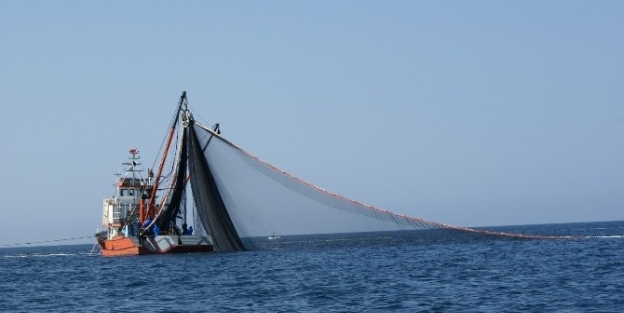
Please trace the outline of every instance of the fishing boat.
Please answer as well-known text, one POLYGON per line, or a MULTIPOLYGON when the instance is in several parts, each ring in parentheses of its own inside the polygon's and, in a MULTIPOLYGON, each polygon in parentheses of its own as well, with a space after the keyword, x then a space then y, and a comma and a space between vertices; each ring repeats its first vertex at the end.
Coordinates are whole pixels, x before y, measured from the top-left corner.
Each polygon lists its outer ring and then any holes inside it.
POLYGON ((204 252, 232 252, 253 249, 264 241, 274 242, 282 236, 369 233, 414 231, 414 236, 436 240, 443 236, 487 236, 521 238, 551 238, 546 236, 503 233, 455 226, 429 221, 381 209, 349 199, 306 182, 256 157, 221 136, 218 122, 211 127, 194 119, 183 91, 178 103, 157 162, 159 168, 155 172, 149 168, 143 173, 138 149, 131 149, 129 160, 123 163, 125 174, 119 174, 115 184, 115 195, 103 201, 102 228, 95 233, 102 256, 204 252))
MULTIPOLYGON (((137 148, 129 150, 130 156, 128 161, 121 163, 125 170, 125 174, 116 174, 118 177, 115 183, 115 192, 113 196, 103 200, 102 227, 97 230, 95 236, 100 248, 101 255, 108 256, 178 253, 211 252, 215 249, 210 235, 198 233, 194 233, 193 226, 187 226, 187 213, 181 195, 188 179, 185 166, 176 165, 177 171, 173 171, 171 182, 162 195, 156 194, 161 188, 161 180, 164 166, 177 123, 173 123, 168 135, 164 152, 161 159, 156 177, 149 167, 145 176, 141 167, 139 152, 137 148), (157 201, 160 195, 162 201, 157 201)), ((186 93, 183 93, 176 113, 177 117, 185 113, 187 126, 189 115, 182 106, 186 103, 186 93)), ((180 153, 186 152, 180 149, 180 153)))
POLYGON ((281 236, 277 235, 276 236, 274 232, 271 236, 268 236, 268 240, 276 240, 281 238, 281 236))
POLYGON ((149 201, 149 195, 157 189, 151 169, 147 169, 148 174, 146 178, 142 177, 142 172, 139 153, 138 149, 130 149, 129 162, 122 163, 126 170, 124 175, 119 174, 115 184, 115 195, 103 200, 103 215, 102 224, 103 228, 96 232, 96 237, 102 255, 107 256, 136 255, 149 254, 207 252, 214 251, 210 236, 193 234, 192 225, 189 230, 185 222, 181 228, 176 225, 171 225, 167 231, 161 231, 155 221, 154 208, 161 206, 151 205, 154 201, 149 201))

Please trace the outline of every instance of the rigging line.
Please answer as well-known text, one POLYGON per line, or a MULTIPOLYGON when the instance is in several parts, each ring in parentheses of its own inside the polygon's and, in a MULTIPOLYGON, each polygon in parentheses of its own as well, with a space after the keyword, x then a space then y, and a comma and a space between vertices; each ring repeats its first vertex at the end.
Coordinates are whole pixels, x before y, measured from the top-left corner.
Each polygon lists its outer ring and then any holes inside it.
MULTIPOLYGON (((169 171, 165 174, 162 175, 163 179, 174 177, 177 166, 175 159, 173 162, 168 161, 166 162, 168 166, 169 171)), ((176 148, 171 152, 170 151, 170 155, 176 155, 178 154, 180 139, 180 133, 178 130, 175 135, 175 140, 171 141, 176 143, 172 145, 176 148)), ((165 183, 164 179, 161 183, 165 183)))
MULTIPOLYGON (((162 174, 161 177, 161 184, 166 184, 175 174, 174 175, 176 165, 175 162, 166 161, 167 168, 168 170, 167 172, 162 174)), ((177 144, 180 140, 179 139, 179 135, 177 131, 176 133, 176 137, 175 141, 171 141, 176 143, 174 146, 176 146, 176 150, 171 152, 167 155, 176 155, 178 152, 177 144)))
MULTIPOLYGON (((158 212, 154 218, 154 220, 147 228, 151 227, 151 225, 155 223, 162 211, 164 206, 169 204, 165 202, 168 201, 171 194, 171 191, 175 189, 175 185, 177 180, 177 175, 174 174, 179 167, 179 161, 181 157, 180 154, 184 152, 178 147, 175 159, 173 163, 173 167, 171 171, 170 183, 169 183, 167 188, 165 188, 166 191, 162 199, 159 207, 158 212)), ((182 143, 179 144, 182 145, 182 143)))
MULTIPOLYGON (((166 131, 162 141, 157 155, 154 159, 153 163, 152 168, 155 168, 159 160, 158 156, 160 155, 167 140, 167 135, 172 126, 178 122, 179 110, 178 108, 180 107, 182 103, 178 103, 178 106, 176 106, 176 110, 174 115, 172 117, 169 126, 166 131)), ((188 106, 188 102, 186 99, 186 96, 184 96, 186 101, 188 106)), ((185 95, 186 92, 184 92, 184 95, 185 95)))
POLYGON ((156 196, 156 192, 159 185, 159 181, 161 177, 164 164, 167 158, 172 138, 176 128, 177 123, 180 119, 180 114, 182 107, 185 103, 186 96, 186 92, 184 91, 181 96, 178 105, 176 109, 176 113, 174 116, 174 120, 171 124, 167 137, 167 141, 164 152, 163 151, 157 172, 154 183, 154 188, 149 198, 150 200, 150 211, 154 208, 154 201, 156 196))
POLYGON ((190 109, 191 113, 192 111, 193 116, 197 116, 203 123, 208 124, 209 124, 207 120, 205 119, 200 115, 199 115, 197 110, 192 106, 188 103, 188 99, 187 101, 187 105, 190 109))
POLYGON ((22 243, 10 244, 0 245, 0 247, 5 247, 18 246, 29 245, 47 243, 57 242, 66 241, 76 240, 89 238, 93 238, 93 236, 81 236, 83 237, 78 237, 59 239, 43 241, 31 242, 22 243))

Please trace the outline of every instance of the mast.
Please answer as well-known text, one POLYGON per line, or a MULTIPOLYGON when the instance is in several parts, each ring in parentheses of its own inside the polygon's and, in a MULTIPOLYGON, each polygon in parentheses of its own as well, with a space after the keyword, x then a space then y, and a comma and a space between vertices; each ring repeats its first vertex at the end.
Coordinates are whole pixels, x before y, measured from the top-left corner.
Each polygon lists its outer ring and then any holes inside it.
MULTIPOLYGON (((176 127, 178 122, 180 113, 182 106, 186 101, 186 91, 183 91, 178 104, 175 115, 168 134, 166 143, 165 147, 159 166, 155 179, 151 193, 149 199, 147 218, 153 219, 155 211, 155 201, 156 193, 164 165, 166 160, 173 136, 174 136, 176 127)), ((145 217, 144 217, 140 221, 143 225, 145 217)))

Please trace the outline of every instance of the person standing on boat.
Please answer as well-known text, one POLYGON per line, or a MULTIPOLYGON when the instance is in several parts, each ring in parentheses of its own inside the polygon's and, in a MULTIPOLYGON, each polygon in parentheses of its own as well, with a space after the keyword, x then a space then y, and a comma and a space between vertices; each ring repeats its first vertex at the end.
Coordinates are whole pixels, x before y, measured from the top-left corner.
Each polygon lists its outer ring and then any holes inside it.
POLYGON ((149 168, 147 169, 148 173, 148 185, 151 185, 153 177, 154 177, 154 174, 151 168, 149 168))

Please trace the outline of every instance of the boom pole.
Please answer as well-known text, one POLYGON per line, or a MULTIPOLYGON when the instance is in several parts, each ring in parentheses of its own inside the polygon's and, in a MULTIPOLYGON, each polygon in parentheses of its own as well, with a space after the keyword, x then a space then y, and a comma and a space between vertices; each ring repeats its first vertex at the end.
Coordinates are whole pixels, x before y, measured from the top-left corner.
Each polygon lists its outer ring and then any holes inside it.
MULTIPOLYGON (((168 152, 176 127, 179 117, 182 106, 186 99, 186 91, 183 91, 178 104, 175 115, 174 121, 173 121, 168 134, 166 143, 165 147, 159 166, 155 179, 149 200, 149 204, 147 218, 154 218, 155 209, 154 208, 156 193, 162 172, 167 156, 168 152)), ((145 220, 140 220, 141 224, 143 224, 145 220)))

